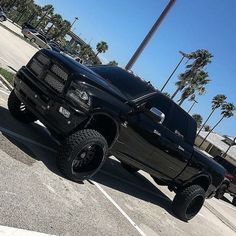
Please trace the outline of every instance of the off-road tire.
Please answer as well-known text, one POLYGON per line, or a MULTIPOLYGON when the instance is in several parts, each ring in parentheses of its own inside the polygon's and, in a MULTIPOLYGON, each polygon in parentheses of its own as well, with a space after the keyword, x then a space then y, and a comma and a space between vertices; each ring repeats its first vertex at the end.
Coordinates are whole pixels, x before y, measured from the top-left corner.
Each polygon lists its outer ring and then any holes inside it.
POLYGON ((83 129, 85 130, 80 130, 64 139, 61 144, 58 160, 58 166, 61 171, 64 175, 66 177, 71 180, 76 182, 80 182, 93 176, 102 166, 106 158, 108 146, 106 139, 102 135, 96 131, 91 129, 83 129), (95 151, 94 150, 94 155, 92 158, 88 155, 90 147, 94 147, 95 151), (82 158, 82 156, 86 151, 86 156, 82 158), (77 165, 78 170, 75 170, 75 165, 77 165))
POLYGON ((226 184, 222 184, 216 192, 215 197, 215 198, 220 199, 222 199, 228 187, 226 184))
POLYGON ((178 191, 173 201, 172 206, 173 213, 180 219, 186 222, 194 217, 200 210, 204 203, 205 197, 205 192, 203 188, 201 186, 197 185, 192 185, 190 186, 185 188, 185 189, 178 191))
POLYGON ((121 166, 129 172, 131 173, 135 173, 135 172, 139 171, 139 169, 128 164, 124 162, 121 162, 121 166))
POLYGON ((232 203, 235 207, 236 205, 236 197, 234 197, 232 203))
POLYGON ((24 104, 20 101, 16 95, 14 90, 12 90, 8 98, 8 108, 12 116, 17 120, 23 123, 28 124, 33 122, 37 120, 37 117, 28 110, 24 104))

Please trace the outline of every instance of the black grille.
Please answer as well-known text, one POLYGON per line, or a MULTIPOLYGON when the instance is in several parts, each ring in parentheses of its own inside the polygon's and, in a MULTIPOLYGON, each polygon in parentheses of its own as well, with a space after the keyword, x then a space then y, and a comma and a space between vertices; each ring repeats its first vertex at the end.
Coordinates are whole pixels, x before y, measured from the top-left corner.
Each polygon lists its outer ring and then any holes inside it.
POLYGON ((28 66, 29 70, 40 80, 48 86, 54 90, 60 93, 64 92, 63 91, 68 78, 68 74, 66 70, 60 65, 53 63, 51 59, 45 55, 41 53, 39 53, 32 59, 28 66))

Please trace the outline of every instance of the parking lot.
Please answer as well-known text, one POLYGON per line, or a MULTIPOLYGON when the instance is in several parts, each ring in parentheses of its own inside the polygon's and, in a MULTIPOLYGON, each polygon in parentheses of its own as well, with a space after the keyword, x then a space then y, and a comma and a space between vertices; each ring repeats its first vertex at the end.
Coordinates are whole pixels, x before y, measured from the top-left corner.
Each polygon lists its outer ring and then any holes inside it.
MULTIPOLYGON (((79 184, 66 180, 57 169, 56 160, 58 143, 51 137, 49 133, 39 122, 29 125, 23 125, 12 118, 7 109, 7 99, 9 92, 2 86, 0 90, 0 175, 1 179, 0 186, 0 215, 0 225, 55 235, 176 235, 236 235, 236 209, 230 202, 232 198, 228 196, 223 200, 209 199, 198 215, 188 223, 179 220, 171 213, 171 203, 174 195, 165 187, 157 186, 149 175, 141 171, 135 174, 131 174, 121 167, 119 161, 113 157, 109 158, 100 172, 91 180, 79 184)), ((7 68, 11 67, 17 70, 28 61, 31 56, 35 53, 36 49, 0 26, 0 66, 7 68)))

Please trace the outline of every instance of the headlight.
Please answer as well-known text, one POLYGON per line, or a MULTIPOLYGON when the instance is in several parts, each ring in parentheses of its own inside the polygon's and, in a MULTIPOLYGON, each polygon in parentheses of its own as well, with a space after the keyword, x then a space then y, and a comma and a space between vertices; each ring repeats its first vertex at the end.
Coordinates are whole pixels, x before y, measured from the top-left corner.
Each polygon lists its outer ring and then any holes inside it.
POLYGON ((91 105, 91 98, 88 93, 81 88, 80 89, 76 88, 78 89, 68 91, 67 95, 74 101, 78 103, 82 106, 83 106, 87 107, 91 105))

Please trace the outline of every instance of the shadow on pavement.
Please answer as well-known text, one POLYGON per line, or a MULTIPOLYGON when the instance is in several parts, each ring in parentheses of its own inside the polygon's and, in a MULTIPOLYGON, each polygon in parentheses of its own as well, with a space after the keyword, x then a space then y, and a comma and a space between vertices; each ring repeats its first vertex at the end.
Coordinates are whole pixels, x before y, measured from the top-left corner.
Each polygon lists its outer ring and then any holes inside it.
MULTIPOLYGON (((62 177, 62 176, 56 165, 56 157, 57 153, 45 149, 39 148, 33 144, 27 142, 15 137, 6 132, 2 129, 8 130, 17 134, 33 140, 51 148, 55 148, 57 151, 58 146, 50 136, 49 132, 43 127, 35 123, 26 125, 19 122, 12 117, 7 109, 0 107, 0 130, 5 138, 17 147, 18 151, 11 151, 7 145, 3 146, 5 141, 0 139, 0 148, 13 158, 29 166, 33 165, 34 162, 38 161, 42 161, 49 170, 62 177)), ((145 177, 139 173, 131 174, 122 168, 119 161, 109 158, 104 165, 101 171, 96 174, 93 179, 97 182, 108 187, 145 201, 150 202, 163 208, 172 215, 171 206, 172 201, 145 177)))

